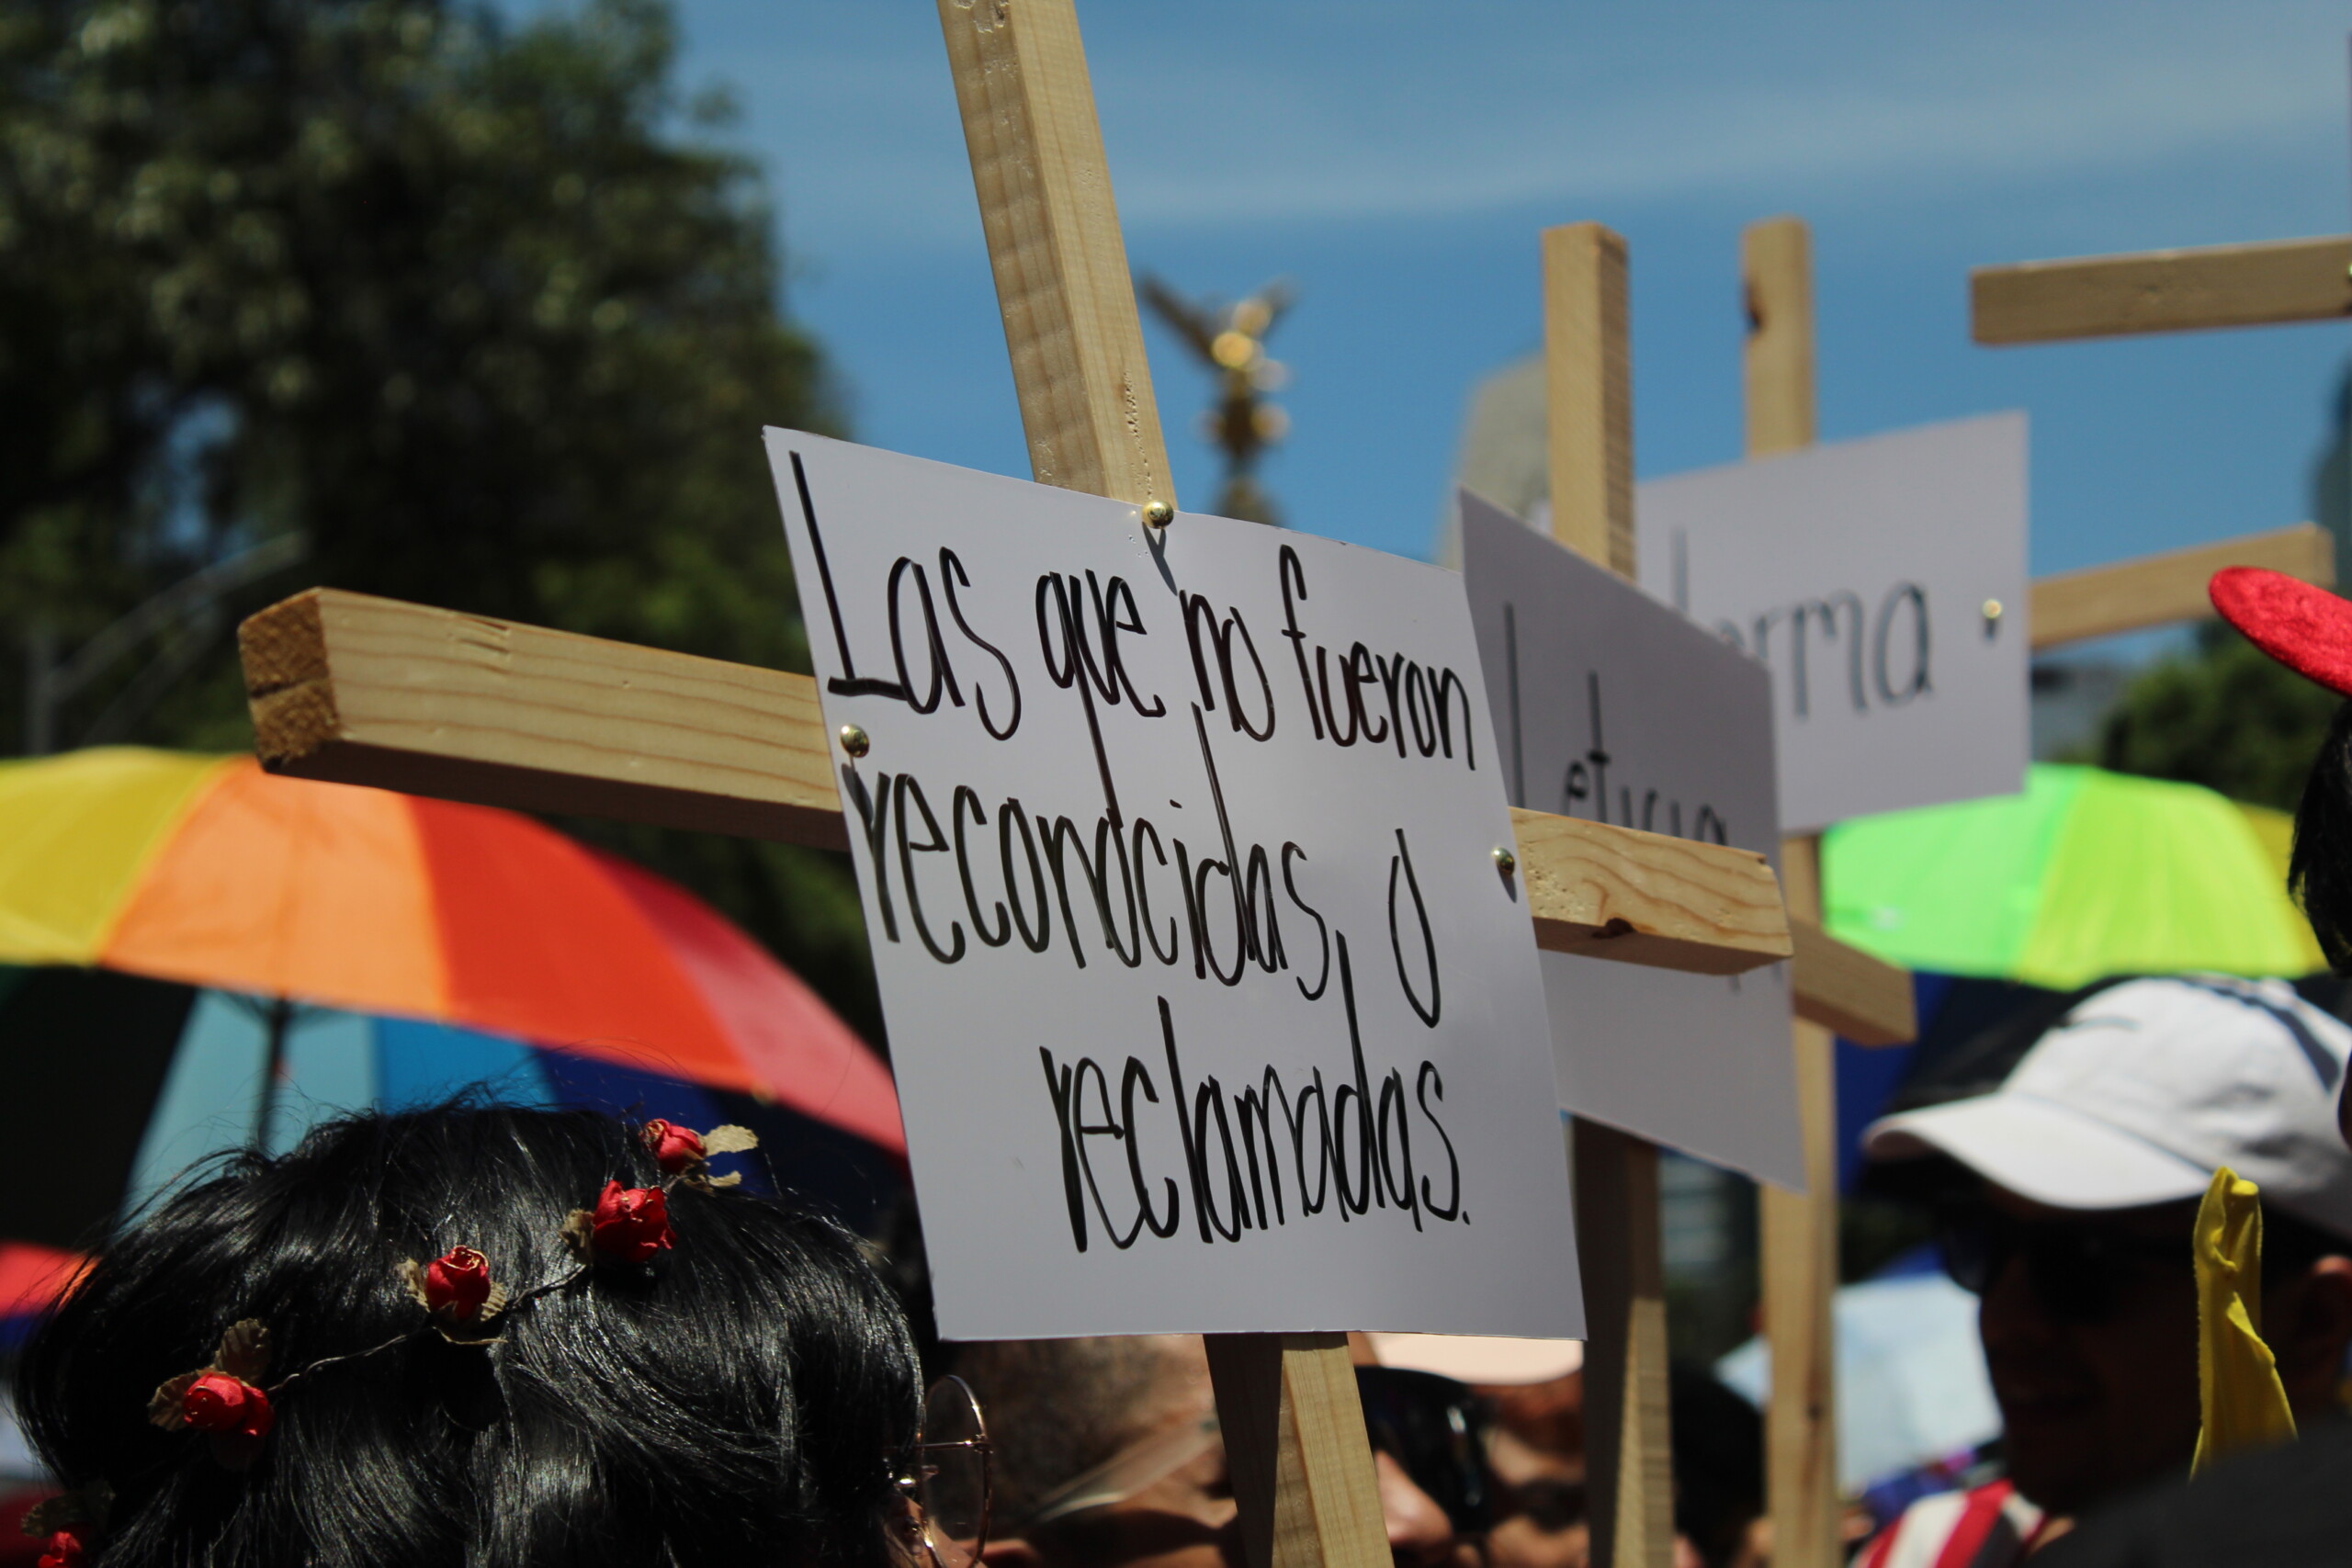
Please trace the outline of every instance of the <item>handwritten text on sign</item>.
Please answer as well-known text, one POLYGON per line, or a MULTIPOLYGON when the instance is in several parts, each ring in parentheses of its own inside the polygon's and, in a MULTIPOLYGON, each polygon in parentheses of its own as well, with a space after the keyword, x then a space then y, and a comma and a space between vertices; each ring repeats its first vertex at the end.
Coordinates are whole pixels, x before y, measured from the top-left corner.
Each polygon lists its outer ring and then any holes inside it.
POLYGON ((1771 668, 1777 694, 1780 797, 1785 832, 1811 831, 1855 816, 2019 790, 2029 752, 2027 604, 2027 438, 2024 416, 2011 412, 1927 427, 1644 483, 1636 498, 1642 584, 1771 668))
MULTIPOLYGON (((1464 576, 1513 803, 1536 809, 1779 855, 1771 683, 1766 669, 1642 592, 1465 491, 1460 497, 1464 576)), ((1791 999, 1785 963, 1726 979, 1547 953, 1541 953, 1563 1107, 1795 1190, 1804 1185, 1802 1135, 1789 1033, 1791 999)))
POLYGON ((1523 893, 1492 852, 1513 842, 1475 642, 1456 578, 1394 557, 1193 513, 1156 534, 1130 505, 775 430, 768 440, 829 727, 857 726, 871 750, 837 755, 944 1333, 956 1337, 1357 1328, 1562 1336, 1581 1332, 1540 976, 1523 893))

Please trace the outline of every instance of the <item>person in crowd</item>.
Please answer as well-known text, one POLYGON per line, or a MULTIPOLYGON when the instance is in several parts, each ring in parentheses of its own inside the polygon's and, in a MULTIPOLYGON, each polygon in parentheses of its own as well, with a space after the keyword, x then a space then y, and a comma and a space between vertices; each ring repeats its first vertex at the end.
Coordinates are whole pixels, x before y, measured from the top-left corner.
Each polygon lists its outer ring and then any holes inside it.
POLYGON ((1958 1281, 1983 1297, 1979 1329, 2005 1427, 2006 1479, 1916 1504, 1868 1550, 1866 1568, 2000 1567, 2058 1538, 2078 1516, 2186 1472, 2199 1431, 2197 1303, 2189 1240, 2196 1203, 2216 1168, 2227 1165, 2260 1186, 2264 1223, 2263 1331, 2300 1426, 2307 1431, 2338 1410, 2338 1382, 2352 1339, 2352 1152, 2335 1133, 2335 1100, 2352 1054, 2352 1032, 2278 983, 2211 978, 2132 979, 2089 994, 2037 1041, 1997 1089, 1883 1118, 1865 1132, 1865 1154, 1900 1172, 1938 1214, 1947 1265, 1958 1281))
MULTIPOLYGON (((2296 815, 2289 879, 2327 960, 2339 974, 2352 968, 2352 701, 2338 709, 2308 776, 2296 815)), ((2352 604, 2324 590, 2261 568, 2230 568, 2215 574, 2209 590, 2211 602, 2221 615, 2270 657, 2340 696, 2352 697, 2352 604)))
MULTIPOLYGON (((1489 1525, 1484 1536, 1487 1568, 1588 1568, 1591 1552, 1583 1404, 1583 1343, 1577 1341, 1376 1333, 1366 1337, 1370 1355, 1391 1371, 1430 1373, 1457 1381, 1474 1396, 1466 1427, 1479 1438, 1487 1461, 1489 1525)), ((1764 1507, 1762 1422, 1755 1408, 1699 1365, 1676 1360, 1669 1372, 1676 1568, 1745 1568, 1762 1560, 1751 1538, 1764 1507)), ((1381 1425, 1375 1399, 1366 1404, 1376 1436, 1381 1425)))
MULTIPOLYGON (((1489 1568, 1586 1568, 1590 1552, 1582 1419, 1582 1341, 1392 1333, 1357 1337, 1358 1359, 1387 1369, 1381 1377, 1448 1379, 1469 1396, 1455 1402, 1464 1433, 1478 1450, 1475 1486, 1483 1496, 1485 1553, 1489 1568)), ((1367 1397, 1368 1427, 1393 1450, 1405 1445, 1385 1434, 1380 1401, 1367 1397)))
MULTIPOLYGON (((1246 1568, 1247 1560, 1202 1341, 1193 1335, 966 1344, 953 1348, 953 1371, 969 1384, 986 1415, 993 1453, 994 1517, 983 1560, 996 1568, 1246 1568)), ((1457 1455, 1437 1452, 1397 1453, 1385 1447, 1374 1455, 1389 1544, 1398 1568, 1477 1568, 1481 1529, 1475 1468, 1465 1495, 1457 1455)), ((1366 1408, 1376 1442, 1385 1416, 1391 1435, 1452 1429, 1445 1414, 1428 1404, 1430 1388, 1409 1388, 1384 1404, 1378 1368, 1366 1408)))
MULTIPOLYGON (((2316 1431, 2304 1429, 2295 1444, 2222 1463, 2191 1484, 2152 1488, 2104 1510, 2052 1548, 2049 1568, 2183 1568, 2244 1564, 2250 1568, 2292 1568, 2352 1561, 2352 1422, 2337 1421, 2316 1431)), ((2335 974, 2352 973, 2352 701, 2337 710, 2313 763, 2297 809, 2289 882, 2335 974)), ((2233 567, 2214 575, 2210 594, 2216 610, 2267 654, 2340 696, 2352 697, 2352 603, 2268 570, 2233 567)), ((2336 1091, 2339 1134, 2352 1141, 2352 1081, 2336 1091)), ((2266 1304, 2264 1330, 2267 1338, 2276 1314, 2266 1304)))
POLYGON ((628 1125, 596 1113, 459 1105, 329 1122, 286 1156, 239 1155, 127 1224, 30 1337, 16 1377, 17 1404, 34 1448, 66 1489, 39 1518, 46 1568, 408 1568, 433 1562, 490 1568, 741 1568, 750 1563, 905 1568, 924 1557, 912 1496, 922 1402, 915 1353, 903 1314, 851 1235, 831 1221, 730 1188, 712 1158, 750 1146, 743 1130, 628 1125))

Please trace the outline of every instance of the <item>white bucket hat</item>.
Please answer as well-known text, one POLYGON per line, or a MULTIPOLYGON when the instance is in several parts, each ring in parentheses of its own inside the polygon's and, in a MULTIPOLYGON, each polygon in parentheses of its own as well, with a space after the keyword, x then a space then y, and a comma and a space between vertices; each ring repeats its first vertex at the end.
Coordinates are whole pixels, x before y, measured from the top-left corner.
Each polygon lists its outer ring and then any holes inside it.
POLYGON ((2010 1191, 2052 1207, 2090 1211, 2134 1207, 2199 1197, 2222 1164, 2259 1185, 2265 1201, 2329 1232, 2352 1239, 2352 1153, 2337 1131, 2336 1099, 2352 1051, 2352 1029, 2301 999, 2285 981, 2189 976, 2126 981, 2084 999, 2030 1049, 2001 1088, 1992 1093, 1882 1118, 1864 1132, 1863 1149, 1871 1159, 1897 1160, 1941 1152, 2010 1191))

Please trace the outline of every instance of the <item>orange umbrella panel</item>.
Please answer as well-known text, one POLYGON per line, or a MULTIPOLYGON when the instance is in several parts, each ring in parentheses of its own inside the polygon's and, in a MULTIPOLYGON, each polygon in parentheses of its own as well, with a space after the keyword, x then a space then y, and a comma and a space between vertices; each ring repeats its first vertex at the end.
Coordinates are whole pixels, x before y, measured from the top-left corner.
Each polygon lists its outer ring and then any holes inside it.
POLYGON ((0 964, 95 964, 132 974, 346 1011, 457 1024, 657 1076, 768 1099, 904 1156, 898 1105, 887 1066, 798 977, 687 891, 514 813, 356 787, 271 777, 252 761, 118 748, 0 765, 0 964))

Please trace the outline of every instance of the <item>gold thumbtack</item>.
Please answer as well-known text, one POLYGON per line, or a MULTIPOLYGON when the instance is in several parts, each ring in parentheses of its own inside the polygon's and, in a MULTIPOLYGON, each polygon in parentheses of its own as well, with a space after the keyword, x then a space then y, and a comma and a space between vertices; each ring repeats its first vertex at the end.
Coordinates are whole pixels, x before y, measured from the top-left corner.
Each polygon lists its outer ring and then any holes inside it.
POLYGON ((1165 501, 1152 500, 1144 506, 1142 514, 1145 522, 1153 528, 1165 528, 1171 524, 1175 515, 1174 507, 1165 501))
POLYGON ((845 724, 839 729, 839 738, 843 750, 851 758, 864 758, 870 750, 870 738, 862 728, 854 724, 845 724))
POLYGON ((1516 857, 1512 851, 1504 847, 1498 846, 1492 852, 1493 860, 1499 872, 1506 875, 1510 875, 1516 869, 1516 857))
POLYGON ((1981 613, 1984 619, 1988 622, 1997 621, 2004 615, 2004 607, 2000 600, 1989 598, 1983 603, 1981 613))

